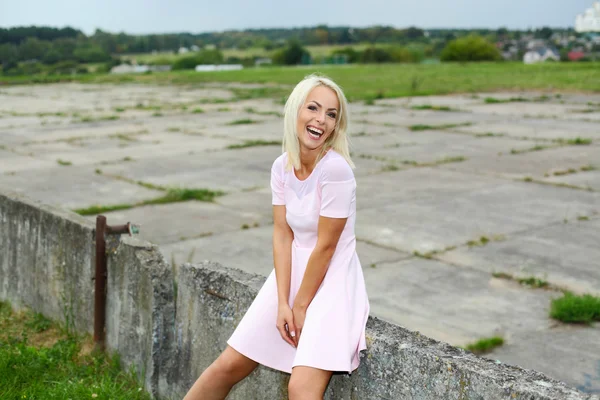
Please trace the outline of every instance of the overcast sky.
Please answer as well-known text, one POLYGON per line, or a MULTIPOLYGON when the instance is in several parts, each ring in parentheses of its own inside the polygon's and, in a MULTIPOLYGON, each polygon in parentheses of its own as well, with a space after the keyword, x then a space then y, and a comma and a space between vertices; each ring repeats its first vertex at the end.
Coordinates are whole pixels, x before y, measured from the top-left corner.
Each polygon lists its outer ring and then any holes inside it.
POLYGON ((503 26, 513 29, 524 29, 544 26, 561 27, 573 27, 577 15, 593 5, 593 0, 350 0, 297 0, 293 1, 255 0, 251 1, 239 0, 68 0, 0 0, 0 28, 28 25, 41 25, 57 27, 70 26, 90 34, 97 28, 111 32, 124 32, 134 34, 177 32, 196 33, 236 29, 314 26, 318 24, 360 27, 375 25, 389 25, 400 28, 410 26, 425 28, 497 28, 503 26))

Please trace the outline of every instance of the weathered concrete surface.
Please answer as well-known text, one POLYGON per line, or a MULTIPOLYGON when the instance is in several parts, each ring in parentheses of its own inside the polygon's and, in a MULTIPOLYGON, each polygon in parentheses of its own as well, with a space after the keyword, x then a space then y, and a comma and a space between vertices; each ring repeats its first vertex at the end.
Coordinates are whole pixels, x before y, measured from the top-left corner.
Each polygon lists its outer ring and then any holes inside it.
MULTIPOLYGON (((134 239, 110 237, 107 244, 108 266, 106 340, 108 350, 120 353, 123 364, 135 368, 146 389, 156 397, 180 398, 198 376, 223 350, 227 339, 253 300, 265 277, 225 268, 215 263, 206 262, 198 265, 182 264, 175 284, 171 266, 165 262, 157 247, 134 239)), ((598 400, 598 396, 583 394, 539 373, 498 364, 371 317, 367 327, 368 347, 362 358, 362 366, 350 376, 344 374, 334 376, 327 390, 326 399, 382 399, 401 398, 424 399, 549 399, 598 400)), ((15 194, 1 194, 0 199, 0 249, 0 299, 11 301, 15 306, 26 305, 53 318, 60 319, 60 310, 68 309, 69 323, 78 331, 89 332, 91 328, 93 289, 91 262, 93 230, 87 220, 67 212, 36 204, 15 194), (67 294, 61 297, 55 288, 67 294)), ((286 398, 288 375, 260 367, 233 391, 231 399, 286 398)))
MULTIPOLYGON (((63 323, 71 330, 84 333, 93 333, 94 321, 95 232, 93 224, 76 214, 33 201, 15 193, 0 192, 0 300, 8 301, 16 308, 25 306, 63 323)), ((115 237, 110 237, 107 245, 108 273, 106 315, 106 349, 120 353, 123 364, 134 366, 148 391, 156 395, 160 384, 159 372, 171 369, 174 313, 172 268, 165 263, 156 246, 125 239, 122 243, 115 237)))
POLYGON ((171 266, 166 263, 157 247, 134 239, 128 239, 125 235, 122 243, 116 236, 107 242, 107 264, 106 343, 107 349, 118 352, 124 364, 134 366, 138 375, 144 383, 145 389, 156 396, 162 388, 167 387, 166 376, 173 368, 172 350, 174 337, 173 326, 175 313, 173 276, 171 266))
MULTIPOLYGON (((361 367, 350 376, 346 374, 334 375, 326 393, 325 399, 530 399, 597 399, 597 396, 585 395, 539 373, 509 366, 478 357, 461 350, 375 318, 370 318, 367 327, 368 350, 361 355, 361 367)), ((222 267, 215 263, 206 262, 198 265, 187 264, 181 265, 178 280, 177 318, 176 327, 177 360, 172 383, 176 395, 182 396, 199 375, 218 355, 226 346, 226 342, 252 301, 264 281, 264 277, 222 267)), ((233 389, 230 399, 273 399, 286 398, 287 374, 259 366, 251 376, 233 389)))
MULTIPOLYGON (((433 252, 441 270, 452 269, 454 286, 443 287, 447 297, 441 301, 461 303, 460 292, 493 294, 506 307, 499 313, 494 300, 474 302, 472 315, 493 315, 497 320, 474 325, 468 313, 446 313, 443 318, 453 326, 469 325, 472 340, 488 335, 491 325, 508 326, 524 314, 536 321, 547 318, 547 301, 537 290, 514 287, 514 283, 495 279, 491 275, 504 258, 511 263, 505 269, 523 278, 528 272, 577 291, 600 287, 600 276, 593 276, 600 229, 578 230, 585 225, 578 218, 596 218, 600 203, 598 182, 600 94, 513 92, 386 99, 369 106, 361 102, 352 103, 350 132, 357 181, 359 257, 369 277, 368 292, 393 299, 423 315, 421 319, 408 318, 394 302, 374 302, 371 313, 425 333, 439 311, 420 306, 429 302, 425 292, 413 291, 411 298, 397 298, 421 281, 426 288, 432 272, 412 252, 433 252), (402 279, 387 267, 402 261, 412 276, 402 279), (532 291, 533 305, 528 311, 522 300, 526 295, 506 296, 514 290, 532 291), (508 101, 517 96, 530 101, 485 105, 486 96, 508 101), (414 110, 412 105, 450 106, 457 111, 414 110), (590 138, 589 145, 565 145, 564 139, 590 138), (418 123, 438 127, 432 130, 410 132, 409 127, 418 123), (473 247, 466 243, 484 236, 491 240, 485 246, 473 247), (450 156, 465 156, 465 161, 440 163, 450 156), (430 168, 402 161, 411 161, 438 163, 430 168), (564 224, 566 229, 548 234, 556 224, 564 224), (519 271, 517 265, 536 266, 519 271), (468 285, 471 278, 480 288, 468 285)), ((280 146, 254 147, 236 150, 226 148, 248 139, 281 140, 281 102, 268 99, 236 99, 232 89, 262 88, 266 85, 210 84, 189 86, 93 85, 8 86, 0 91, 0 187, 21 191, 34 198, 66 208, 133 203, 163 195, 136 183, 140 181, 164 185, 226 190, 227 194, 209 204, 194 202, 161 205, 107 213, 110 223, 136 222, 142 224, 142 237, 158 243, 168 262, 211 260, 264 275, 272 270, 269 171, 272 160, 280 153, 280 146), (58 157, 74 162, 71 166, 58 166, 58 157), (257 123, 229 125, 245 118, 257 123)), ((536 335, 553 339, 554 327, 548 327, 508 336, 500 361, 514 360, 527 368, 537 368, 576 387, 593 373, 597 354, 579 352, 579 348, 595 349, 587 326, 573 326, 573 340, 548 339, 564 347, 555 352, 522 352, 536 335)), ((450 333, 430 330, 437 340, 445 340, 450 333)), ((600 389, 599 381, 590 390, 600 389)))
POLYGON ((563 287, 577 293, 594 293, 600 296, 600 286, 597 282, 600 272, 600 247, 596 245, 598 241, 597 233, 600 232, 600 216, 578 220, 577 215, 573 215, 564 219, 572 218, 576 221, 560 221, 543 229, 516 233, 506 240, 493 241, 486 246, 463 246, 435 257, 443 261, 464 266, 491 274, 495 272, 502 272, 519 278, 536 277, 556 286, 563 287))
POLYGON ((18 194, 2 191, 0 195, 0 299, 9 301, 16 307, 28 306, 52 319, 65 323, 69 329, 87 332, 93 331, 93 307, 94 296, 93 285, 95 254, 93 225, 80 216, 36 202, 18 194))

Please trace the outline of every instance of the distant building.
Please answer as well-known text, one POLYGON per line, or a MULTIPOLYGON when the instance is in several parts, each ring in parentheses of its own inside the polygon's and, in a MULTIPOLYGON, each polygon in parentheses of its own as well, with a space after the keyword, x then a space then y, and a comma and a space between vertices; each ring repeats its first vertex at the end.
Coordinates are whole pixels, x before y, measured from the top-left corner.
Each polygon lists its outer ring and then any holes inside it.
POLYGON ((195 67, 195 71, 200 72, 216 71, 237 70, 241 70, 243 69, 243 65, 239 64, 225 64, 223 65, 198 65, 195 67))
POLYGON ((255 66, 266 65, 271 65, 272 63, 272 59, 270 58, 266 58, 257 58, 255 61, 255 66))
POLYGON ((155 65, 151 66, 145 65, 136 65, 120 64, 122 65, 115 66, 111 69, 110 73, 115 74, 122 74, 126 73, 128 74, 135 73, 158 72, 164 72, 172 70, 170 65, 155 65))
POLYGON ((568 59, 571 61, 578 61, 585 57, 585 53, 582 51, 572 51, 568 53, 568 59))
POLYGON ((587 9, 584 13, 579 15, 576 17, 575 30, 578 32, 600 32, 600 1, 596 1, 591 8, 587 9))
POLYGON ((189 52, 189 49, 185 47, 180 47, 178 50, 178 54, 184 54, 189 52))
POLYGON ((532 49, 526 52, 523 58, 523 62, 526 64, 532 64, 541 62, 545 62, 549 60, 554 61, 560 61, 560 54, 554 49, 545 46, 541 46, 532 49))

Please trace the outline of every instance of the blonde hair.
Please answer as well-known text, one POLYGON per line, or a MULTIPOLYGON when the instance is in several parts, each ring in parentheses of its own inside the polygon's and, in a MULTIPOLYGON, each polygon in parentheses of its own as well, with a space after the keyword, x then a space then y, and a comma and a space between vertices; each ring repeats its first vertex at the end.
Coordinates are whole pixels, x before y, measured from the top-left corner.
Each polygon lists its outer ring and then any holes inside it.
POLYGON ((298 83, 288 98, 284 107, 284 132, 282 146, 283 152, 287 152, 287 159, 286 170, 291 170, 291 168, 300 169, 300 149, 298 136, 296 131, 299 112, 301 107, 303 106, 309 93, 315 88, 319 86, 324 86, 330 88, 336 93, 339 103, 340 108, 337 114, 337 119, 333 132, 326 140, 321 150, 316 159, 315 164, 322 158, 329 149, 333 149, 343 157, 353 169, 354 165, 350 157, 349 145, 349 139, 347 135, 348 123, 348 105, 346 97, 340 87, 330 79, 324 76, 315 74, 311 74, 298 83))

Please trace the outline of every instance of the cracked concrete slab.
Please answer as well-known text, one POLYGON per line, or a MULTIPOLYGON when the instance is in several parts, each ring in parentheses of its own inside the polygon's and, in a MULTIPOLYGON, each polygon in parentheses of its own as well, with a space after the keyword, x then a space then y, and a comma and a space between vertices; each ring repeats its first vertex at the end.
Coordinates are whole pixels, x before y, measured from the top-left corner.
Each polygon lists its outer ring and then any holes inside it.
MULTIPOLYGON (((376 100, 375 104, 352 103, 350 132, 357 185, 357 246, 372 301, 372 313, 458 346, 491 334, 504 334, 508 343, 490 356, 540 370, 576 386, 594 361, 594 331, 572 327, 572 340, 547 318, 549 302, 558 292, 530 289, 510 280, 493 278, 491 272, 528 273, 587 292, 600 286, 596 270, 600 192, 598 168, 600 138, 595 111, 575 113, 600 102, 600 96, 572 93, 559 96, 533 92, 504 92, 376 100), (557 145, 554 139, 591 138, 592 144, 528 151, 539 145, 557 145), (401 160, 432 162, 463 155, 467 160, 428 167, 412 165, 401 160), (524 103, 484 104, 486 97, 506 99, 517 96, 531 100, 524 103), (419 124, 434 126, 463 123, 471 125, 413 132, 407 128, 419 124), (460 111, 415 110, 411 107, 426 104, 451 107, 460 111), (491 239, 484 247, 466 244, 483 236, 491 239), (536 336, 549 342, 548 351, 535 341, 536 336), (413 257, 414 250, 436 259, 413 257), (479 134, 504 134, 498 138, 479 134), (532 182, 517 181, 530 176, 532 182)), ((0 93, 0 186, 66 209, 136 202, 164 195, 139 183, 226 191, 212 203, 189 201, 104 213, 112 223, 140 222, 141 237, 157 243, 168 261, 207 260, 265 275, 272 270, 270 167, 282 149, 278 145, 231 150, 227 146, 250 140, 281 140, 282 106, 278 99, 236 99, 233 90, 263 88, 261 84, 210 84, 183 86, 103 85, 64 84, 1 88, 0 93), (228 125, 244 118, 258 123, 228 125), (59 166, 58 160, 73 162, 71 166, 59 166)))

